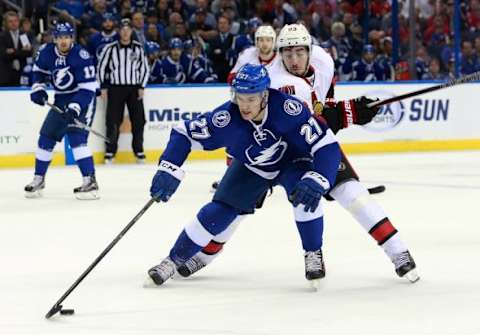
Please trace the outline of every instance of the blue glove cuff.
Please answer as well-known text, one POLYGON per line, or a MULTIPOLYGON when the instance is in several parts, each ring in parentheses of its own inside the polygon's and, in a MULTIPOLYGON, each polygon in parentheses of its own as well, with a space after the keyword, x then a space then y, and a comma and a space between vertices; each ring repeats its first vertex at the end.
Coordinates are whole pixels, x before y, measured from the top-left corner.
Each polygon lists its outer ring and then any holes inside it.
POLYGON ((301 179, 311 179, 321 186, 324 190, 325 192, 329 190, 330 188, 330 184, 329 182, 325 177, 318 173, 314 171, 309 171, 303 175, 301 179))

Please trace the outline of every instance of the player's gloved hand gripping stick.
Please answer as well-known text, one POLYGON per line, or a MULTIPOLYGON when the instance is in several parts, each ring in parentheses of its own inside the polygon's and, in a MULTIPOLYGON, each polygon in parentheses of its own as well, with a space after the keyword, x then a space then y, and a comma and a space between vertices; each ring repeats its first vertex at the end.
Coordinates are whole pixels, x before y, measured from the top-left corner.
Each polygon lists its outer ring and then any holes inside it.
MULTIPOLYGON (((106 141, 108 143, 110 143, 110 141, 107 137, 100 133, 94 130, 90 127, 77 119, 75 117, 73 113, 70 113, 68 116, 75 125, 80 128, 92 133, 106 141)), ((65 114, 69 111, 64 111, 57 106, 47 101, 44 103, 49 106, 51 108, 56 112, 61 114, 65 114)))

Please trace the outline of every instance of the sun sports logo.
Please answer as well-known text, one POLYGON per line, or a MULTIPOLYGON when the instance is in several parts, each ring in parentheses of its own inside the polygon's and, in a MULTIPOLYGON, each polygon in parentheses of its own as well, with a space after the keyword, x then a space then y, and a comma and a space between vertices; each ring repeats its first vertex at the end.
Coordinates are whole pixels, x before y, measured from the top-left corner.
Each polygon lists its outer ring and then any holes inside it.
MULTIPOLYGON (((392 129, 405 122, 444 122, 448 120, 450 101, 449 99, 415 98, 394 102, 390 104, 382 106, 377 114, 370 123, 364 125, 364 129, 373 132, 383 132, 392 129)), ((378 98, 382 100, 398 95, 390 91, 380 90, 366 92, 364 95, 368 97, 378 98)))

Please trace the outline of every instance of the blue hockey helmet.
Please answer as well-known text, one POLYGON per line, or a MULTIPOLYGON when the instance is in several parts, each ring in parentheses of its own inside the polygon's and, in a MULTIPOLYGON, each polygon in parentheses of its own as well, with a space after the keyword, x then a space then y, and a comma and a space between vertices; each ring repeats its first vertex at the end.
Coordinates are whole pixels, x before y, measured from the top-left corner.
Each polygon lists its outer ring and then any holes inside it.
POLYGON ((103 22, 108 21, 116 22, 116 18, 114 14, 110 12, 105 12, 102 17, 103 18, 103 22))
POLYGON ((366 53, 373 53, 373 54, 375 53, 375 49, 373 45, 369 44, 365 44, 367 45, 364 45, 363 50, 364 55, 366 53))
POLYGON ((183 48, 186 50, 191 50, 194 46, 194 41, 191 39, 187 39, 187 40, 183 42, 183 48))
POLYGON ((247 23, 247 27, 250 29, 255 29, 262 25, 262 20, 257 17, 252 17, 254 18, 250 18, 247 23))
POLYGON ((183 49, 184 47, 184 45, 181 39, 179 38, 172 38, 169 43, 169 49, 174 49, 178 48, 179 49, 183 49))
POLYGON ((74 36, 75 31, 71 24, 67 22, 63 22, 61 23, 57 23, 55 26, 53 33, 54 37, 56 38, 60 36, 74 36))
POLYGON ((260 93, 266 90, 270 87, 271 80, 266 69, 263 65, 255 65, 246 63, 248 64, 243 65, 240 69, 236 74, 231 84, 232 90, 236 93, 245 94, 260 93))
POLYGON ((160 50, 160 46, 157 42, 151 41, 147 41, 145 44, 145 50, 147 55, 150 55, 156 52, 159 52, 160 50))

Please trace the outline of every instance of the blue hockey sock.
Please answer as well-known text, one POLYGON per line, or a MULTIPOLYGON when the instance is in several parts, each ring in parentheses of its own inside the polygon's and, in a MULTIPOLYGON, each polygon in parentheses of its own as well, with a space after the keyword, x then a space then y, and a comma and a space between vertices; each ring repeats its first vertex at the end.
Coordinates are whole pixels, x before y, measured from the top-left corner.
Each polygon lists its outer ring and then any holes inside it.
POLYGON ((68 137, 70 144, 72 148, 72 152, 75 160, 81 172, 82 176, 86 176, 93 175, 95 172, 93 159, 91 151, 87 144, 87 134, 78 132, 72 132, 68 133, 68 137))
POLYGON ((53 156, 53 150, 56 144, 56 141, 47 137, 41 134, 38 141, 38 147, 36 151, 35 158, 36 156, 35 165, 35 175, 44 176, 46 173, 53 156))
POLYGON ((177 265, 181 265, 189 259, 204 247, 218 234, 225 230, 233 221, 238 215, 238 211, 232 207, 218 202, 213 201, 205 205, 199 212, 194 220, 188 225, 187 225, 178 238, 174 246, 170 252, 170 257, 177 265))
POLYGON ((181 265, 196 254, 199 251, 204 247, 200 246, 191 240, 184 229, 177 239, 173 247, 170 252, 169 256, 178 266, 181 265))
POLYGON ((310 221, 296 222, 297 228, 299 232, 302 242, 303 249, 306 251, 313 251, 321 249, 323 242, 323 217, 319 217, 310 221))

